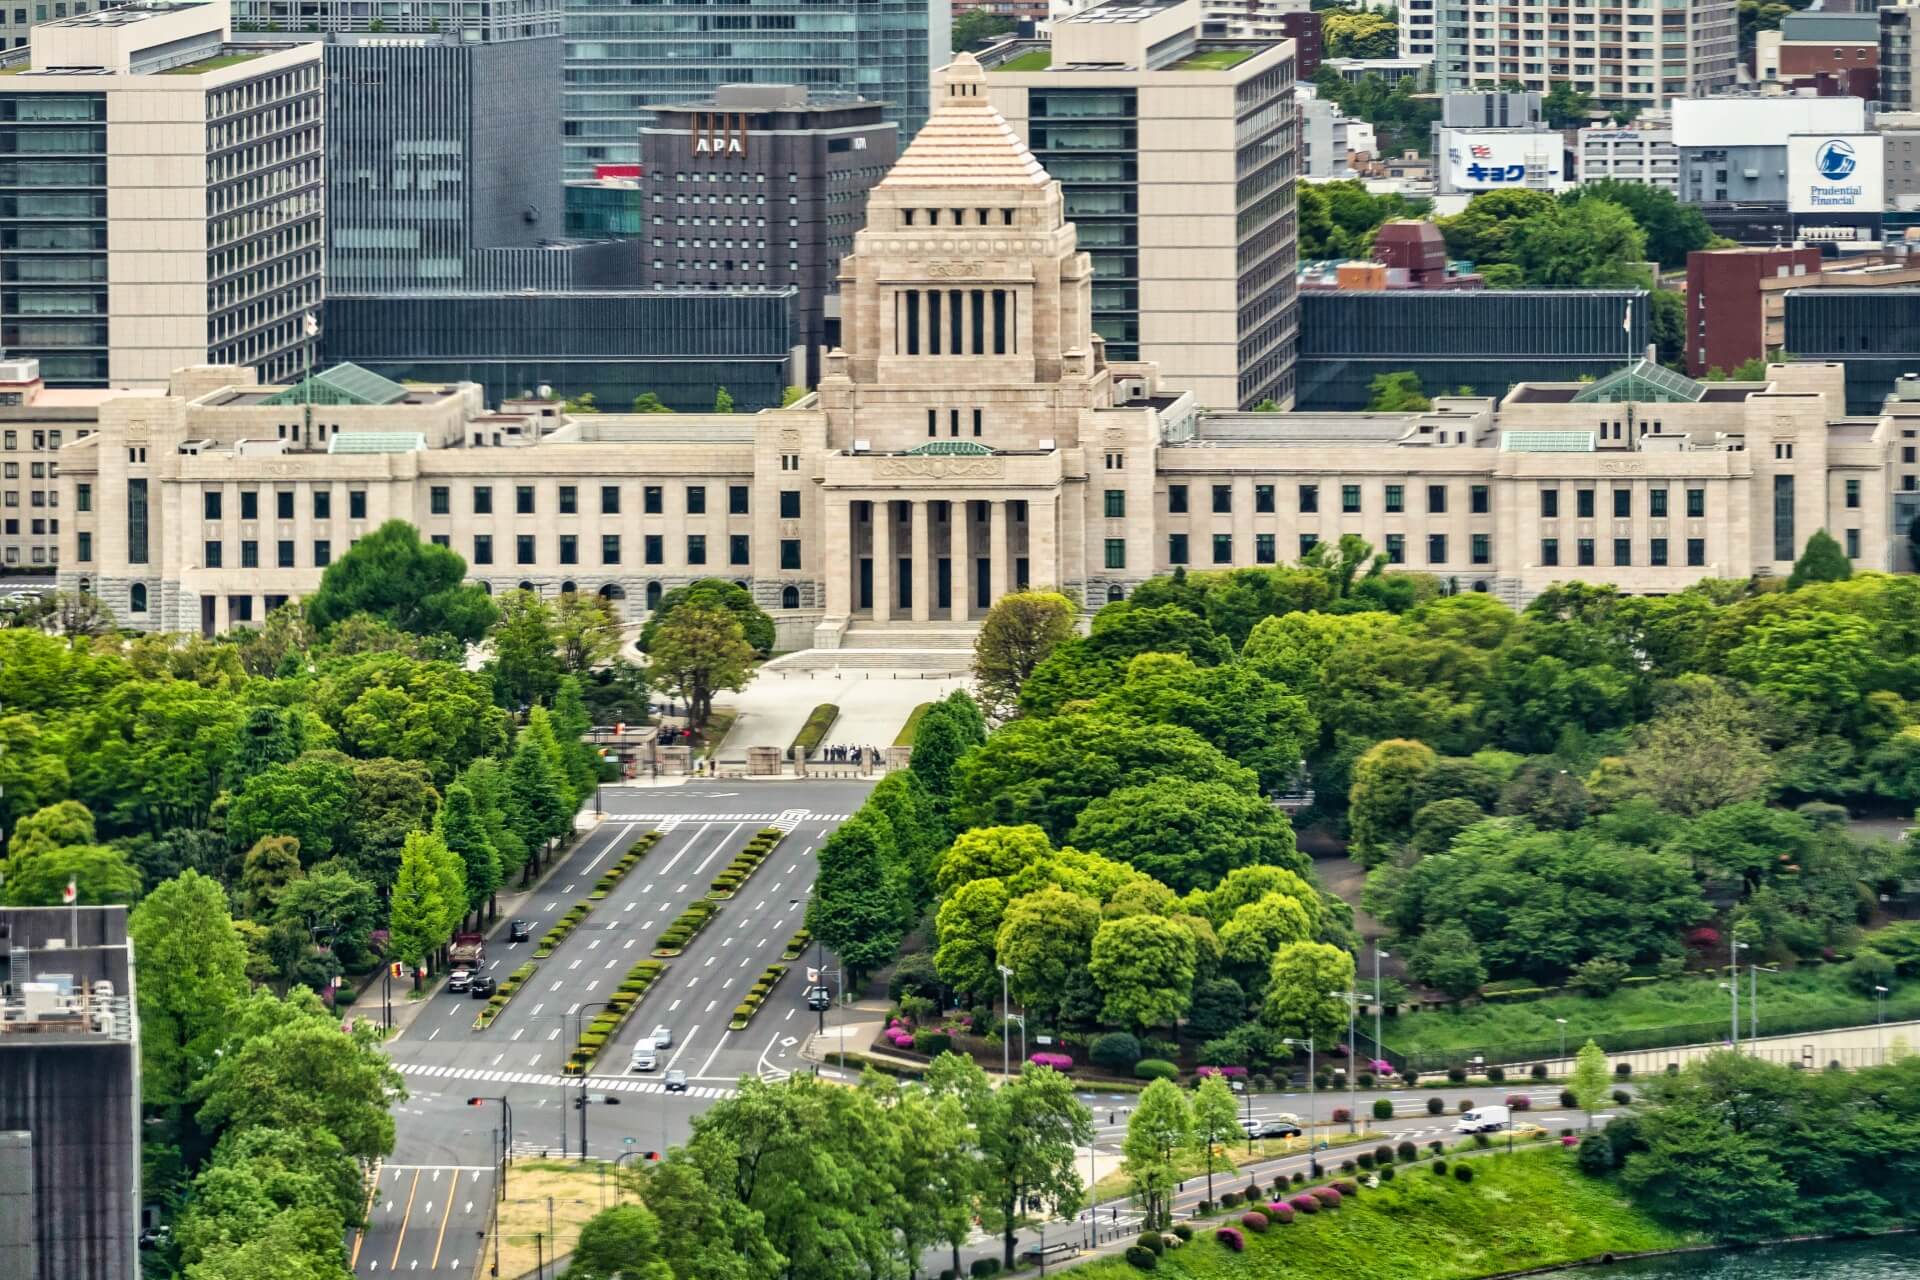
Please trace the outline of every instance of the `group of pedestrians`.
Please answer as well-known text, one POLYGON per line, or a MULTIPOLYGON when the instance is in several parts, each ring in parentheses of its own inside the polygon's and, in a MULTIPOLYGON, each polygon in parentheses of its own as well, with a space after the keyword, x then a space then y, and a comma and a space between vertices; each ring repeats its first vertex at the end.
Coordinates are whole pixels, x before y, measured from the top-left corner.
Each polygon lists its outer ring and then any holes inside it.
POLYGON ((880 751, 877 747, 834 744, 828 744, 820 747, 816 758, 819 763, 852 764, 880 764, 882 760, 880 751))

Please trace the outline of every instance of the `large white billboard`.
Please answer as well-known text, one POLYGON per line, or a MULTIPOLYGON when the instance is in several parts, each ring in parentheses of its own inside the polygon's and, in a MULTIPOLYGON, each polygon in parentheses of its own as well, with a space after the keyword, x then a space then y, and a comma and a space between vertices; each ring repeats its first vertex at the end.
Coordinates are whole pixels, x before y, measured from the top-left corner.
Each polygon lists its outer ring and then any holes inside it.
POLYGON ((1788 211, 1803 214, 1839 213, 1846 214, 1872 214, 1884 211, 1884 136, 1878 133, 1795 134, 1788 138, 1788 211))
POLYGON ((1674 144, 1682 149, 1780 146, 1789 134, 1826 132, 1839 133, 1859 132, 1866 128, 1865 103, 1858 98, 1774 98, 1673 99, 1670 104, 1674 144))
POLYGON ((1441 130, 1447 181, 1443 189, 1462 192, 1480 192, 1507 189, 1536 189, 1557 191, 1565 187, 1564 140, 1558 132, 1467 130, 1441 130))

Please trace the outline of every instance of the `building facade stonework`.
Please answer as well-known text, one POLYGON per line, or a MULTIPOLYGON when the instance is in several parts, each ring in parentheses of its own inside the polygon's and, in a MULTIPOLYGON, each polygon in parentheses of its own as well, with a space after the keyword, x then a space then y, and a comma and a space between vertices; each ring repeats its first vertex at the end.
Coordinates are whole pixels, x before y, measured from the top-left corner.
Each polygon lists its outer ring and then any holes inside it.
POLYGON ((61 585, 98 594, 131 627, 214 631, 258 621, 276 604, 314 591, 328 562, 386 519, 403 519, 466 557, 471 578, 493 590, 600 592, 633 621, 676 585, 707 576, 743 582, 777 622, 780 646, 860 647, 878 632, 952 631, 1016 588, 1060 589, 1091 611, 1158 573, 1291 563, 1318 543, 1357 533, 1401 566, 1519 603, 1575 577, 1648 594, 1678 591, 1702 578, 1786 573, 1815 529, 1828 529, 1859 568, 1904 569, 1902 496, 1914 487, 1913 418, 1895 401, 1879 416, 1847 417, 1840 365, 1771 365, 1764 383, 1697 383, 1640 359, 1594 382, 1522 383, 1502 397, 1440 396, 1429 411, 1401 414, 1209 412, 1146 363, 1113 361, 1092 326, 1094 273, 1055 183, 988 101, 980 66, 964 53, 942 74, 931 119, 868 199, 866 224, 840 269, 844 345, 828 353, 817 392, 788 407, 752 415, 567 414, 556 401, 509 401, 490 411, 477 385, 402 386, 345 366, 297 387, 264 387, 237 367, 181 369, 167 395, 102 403, 95 433, 60 450, 61 585))

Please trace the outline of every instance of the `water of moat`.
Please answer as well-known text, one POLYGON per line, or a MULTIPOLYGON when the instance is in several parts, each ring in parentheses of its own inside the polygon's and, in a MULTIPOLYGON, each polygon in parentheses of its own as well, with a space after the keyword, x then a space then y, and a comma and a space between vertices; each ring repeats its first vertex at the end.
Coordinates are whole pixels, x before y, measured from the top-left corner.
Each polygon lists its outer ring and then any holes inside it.
POLYGON ((1920 1237, 1908 1236, 1880 1240, 1790 1245, 1757 1250, 1707 1254, 1690 1254, 1597 1267, 1572 1269, 1552 1273, 1552 1280, 1800 1280, 1920 1280, 1920 1237))

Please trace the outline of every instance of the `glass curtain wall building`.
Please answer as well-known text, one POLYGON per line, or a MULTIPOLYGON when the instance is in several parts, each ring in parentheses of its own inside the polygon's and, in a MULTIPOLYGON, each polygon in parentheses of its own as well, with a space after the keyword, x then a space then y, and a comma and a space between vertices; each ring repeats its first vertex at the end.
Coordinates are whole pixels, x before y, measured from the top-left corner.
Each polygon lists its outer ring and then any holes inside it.
POLYGON ((639 161, 638 130, 653 120, 649 107, 659 104, 688 104, 712 98, 722 84, 792 84, 806 87, 815 103, 862 98, 884 102, 904 148, 927 117, 932 69, 947 62, 952 18, 945 0, 752 0, 722 7, 688 0, 634 6, 626 0, 568 0, 566 10, 565 165, 568 179, 592 178, 595 165, 639 161))
POLYGON ((1092 301, 1093 329, 1104 338, 1109 359, 1131 361, 1140 359, 1138 95, 1133 88, 1033 90, 1029 95, 1029 147, 1050 176, 1062 184, 1066 217, 1075 223, 1080 247, 1089 252, 1095 276, 1092 301))
POLYGON ((103 385, 108 376, 106 105, 104 94, 32 95, 0 94, 0 341, 10 356, 38 359, 42 378, 61 384, 103 385))
POLYGON ((1785 297, 1785 347, 1796 359, 1837 362, 1845 366, 1847 411, 1859 414, 1877 414, 1903 375, 1920 374, 1920 288, 1828 289, 1812 287, 1790 290, 1785 297))

